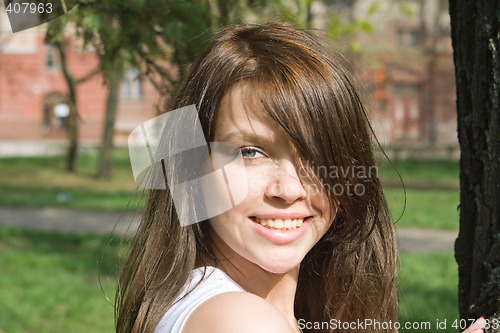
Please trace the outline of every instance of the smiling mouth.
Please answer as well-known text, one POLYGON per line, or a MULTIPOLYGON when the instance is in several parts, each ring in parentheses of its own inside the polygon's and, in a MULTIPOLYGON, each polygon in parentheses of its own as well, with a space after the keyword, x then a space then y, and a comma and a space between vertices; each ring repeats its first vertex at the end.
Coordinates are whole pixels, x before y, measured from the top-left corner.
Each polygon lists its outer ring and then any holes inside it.
POLYGON ((286 230, 290 230, 300 228, 305 220, 306 220, 310 217, 305 218, 289 219, 278 219, 280 218, 272 219, 267 219, 263 218, 261 219, 253 216, 249 218, 256 223, 258 223, 263 226, 269 229, 286 230))

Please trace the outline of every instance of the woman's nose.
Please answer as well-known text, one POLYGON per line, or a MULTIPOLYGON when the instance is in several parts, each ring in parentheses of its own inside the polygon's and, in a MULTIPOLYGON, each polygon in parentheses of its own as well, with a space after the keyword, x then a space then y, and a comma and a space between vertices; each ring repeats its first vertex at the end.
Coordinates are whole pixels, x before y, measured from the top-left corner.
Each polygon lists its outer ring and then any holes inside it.
POLYGON ((278 199, 282 200, 288 204, 291 204, 296 201, 306 198, 307 193, 298 175, 295 165, 289 161, 279 161, 279 168, 276 168, 272 175, 270 177, 267 185, 265 189, 265 195, 270 198, 278 199))

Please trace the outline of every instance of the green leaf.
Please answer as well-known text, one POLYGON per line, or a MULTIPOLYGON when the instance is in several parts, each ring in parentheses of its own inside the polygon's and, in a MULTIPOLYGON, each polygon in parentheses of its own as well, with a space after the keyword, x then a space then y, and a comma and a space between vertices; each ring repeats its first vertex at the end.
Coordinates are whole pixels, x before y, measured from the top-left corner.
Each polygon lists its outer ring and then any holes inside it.
POLYGON ((381 10, 381 5, 380 1, 375 1, 377 2, 372 3, 369 7, 367 11, 368 16, 372 16, 377 13, 381 10))

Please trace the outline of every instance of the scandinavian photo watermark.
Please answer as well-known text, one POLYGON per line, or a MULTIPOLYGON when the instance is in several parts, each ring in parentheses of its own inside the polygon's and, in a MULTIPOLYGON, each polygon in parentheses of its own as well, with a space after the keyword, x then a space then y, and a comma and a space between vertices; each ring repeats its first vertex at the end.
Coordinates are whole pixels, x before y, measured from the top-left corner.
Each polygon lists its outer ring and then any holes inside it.
POLYGON ((285 167, 271 157, 255 163, 253 159, 242 155, 245 148, 230 142, 207 142, 201 124, 195 104, 189 105, 152 118, 134 129, 128 137, 128 146, 133 173, 137 186, 148 189, 168 189, 172 197, 181 225, 188 225, 206 220, 228 211, 248 197, 261 195, 266 191, 274 195, 293 197, 303 190, 310 196, 326 194, 332 197, 351 196, 365 196, 367 191, 366 185, 378 176, 378 168, 374 165, 348 165, 344 166, 330 165, 318 165, 311 161, 294 161, 294 168, 285 167))

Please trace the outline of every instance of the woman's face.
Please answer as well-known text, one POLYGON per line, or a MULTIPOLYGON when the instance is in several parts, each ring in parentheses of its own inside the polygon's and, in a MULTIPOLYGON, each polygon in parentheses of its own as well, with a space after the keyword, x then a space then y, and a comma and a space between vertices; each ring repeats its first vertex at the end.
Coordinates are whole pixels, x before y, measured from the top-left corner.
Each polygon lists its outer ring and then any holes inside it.
MULTIPOLYGON (((236 86, 224 96, 221 102, 216 128, 215 141, 229 142, 239 150, 244 160, 246 179, 242 179, 241 186, 248 186, 248 192, 244 200, 228 211, 210 219, 210 224, 215 234, 214 243, 218 249, 222 249, 223 255, 233 261, 248 261, 271 273, 285 273, 297 267, 309 251, 325 233, 332 223, 333 218, 330 214, 330 209, 327 197, 318 185, 300 179, 299 160, 286 133, 260 110, 250 98, 243 99, 242 86, 236 86)), ((235 184, 229 184, 234 188, 235 184)))

